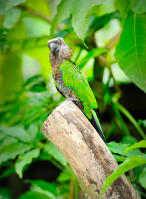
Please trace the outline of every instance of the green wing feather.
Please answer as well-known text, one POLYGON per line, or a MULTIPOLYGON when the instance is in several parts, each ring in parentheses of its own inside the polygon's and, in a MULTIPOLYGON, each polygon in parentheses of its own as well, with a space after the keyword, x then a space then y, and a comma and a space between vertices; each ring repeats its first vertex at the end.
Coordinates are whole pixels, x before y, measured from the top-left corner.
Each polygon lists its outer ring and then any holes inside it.
POLYGON ((60 66, 60 68, 62 72, 62 77, 64 84, 68 87, 73 88, 76 94, 80 100, 83 104, 84 108, 84 111, 86 115, 90 120, 92 117, 90 109, 97 109, 98 107, 96 100, 92 91, 88 83, 88 82, 84 76, 80 71, 78 67, 71 62, 69 61, 64 61, 60 66))

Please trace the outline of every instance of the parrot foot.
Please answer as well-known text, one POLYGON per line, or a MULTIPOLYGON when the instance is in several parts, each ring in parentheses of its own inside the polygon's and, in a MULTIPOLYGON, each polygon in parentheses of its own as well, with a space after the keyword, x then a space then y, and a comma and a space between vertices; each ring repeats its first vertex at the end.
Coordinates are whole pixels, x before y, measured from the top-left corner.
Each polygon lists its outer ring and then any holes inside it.
POLYGON ((70 97, 66 99, 70 101, 71 101, 76 105, 77 105, 82 111, 84 107, 83 106, 82 102, 78 99, 74 97, 70 97))

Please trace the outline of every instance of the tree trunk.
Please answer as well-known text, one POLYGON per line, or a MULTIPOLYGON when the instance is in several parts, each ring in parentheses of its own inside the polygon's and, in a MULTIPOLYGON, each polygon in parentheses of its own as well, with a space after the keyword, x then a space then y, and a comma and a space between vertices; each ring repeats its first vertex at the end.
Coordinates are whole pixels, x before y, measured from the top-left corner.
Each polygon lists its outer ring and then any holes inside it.
MULTIPOLYGON (((114 158, 107 147, 94 128, 78 107, 72 102, 68 100, 66 100, 57 107, 44 123, 42 127, 42 131, 53 144, 63 153, 71 167, 76 175, 79 182, 81 188, 85 196, 89 199, 99 199, 99 193, 102 187, 105 180, 118 166, 114 158)), ((114 182, 104 193, 102 198, 107 199, 139 199, 139 197, 133 188, 124 175, 114 182)))

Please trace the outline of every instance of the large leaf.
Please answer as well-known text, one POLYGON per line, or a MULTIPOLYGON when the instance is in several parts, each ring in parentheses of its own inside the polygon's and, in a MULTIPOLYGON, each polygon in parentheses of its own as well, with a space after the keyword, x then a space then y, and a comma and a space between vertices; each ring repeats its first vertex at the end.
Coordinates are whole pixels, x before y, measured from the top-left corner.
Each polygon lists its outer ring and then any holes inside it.
POLYGON ((144 0, 140 0, 136 1, 138 0, 133 0, 132 3, 132 10, 137 13, 142 13, 146 12, 146 1, 144 0))
POLYGON ((33 186, 33 188, 31 189, 42 192, 45 191, 48 193, 48 196, 52 196, 54 199, 54 196, 57 196, 57 190, 58 192, 57 188, 57 184, 53 183, 50 183, 43 180, 32 180, 30 181, 33 186))
POLYGON ((146 30, 146 14, 137 14, 130 12, 125 22, 122 34, 121 35, 120 41, 117 47, 115 55, 120 67, 131 80, 132 81, 140 88, 146 92, 146 69, 145 65, 146 61, 146 36, 145 38, 146 30))
POLYGON ((124 150, 124 154, 133 149, 140 148, 146 148, 146 140, 143 140, 139 142, 132 145, 133 146, 128 147, 124 150))
POLYGON ((37 192, 38 191, 30 191, 26 192, 17 199, 33 199, 31 198, 36 199, 52 199, 50 197, 45 195, 45 194, 37 192))
POLYGON ((52 28, 52 29, 51 33, 53 34, 57 25, 58 25, 59 21, 61 21, 65 19, 71 15, 72 15, 72 24, 75 31, 79 38, 83 39, 85 38, 88 27, 89 21, 87 16, 89 11, 96 5, 99 5, 103 3, 105 1, 97 0, 86 0, 86 2, 83 0, 62 0, 58 7, 58 11, 53 21, 52 28))
POLYGON ((20 176, 18 177, 22 178, 22 174, 24 166, 31 163, 33 159, 38 157, 40 152, 40 149, 34 149, 30 151, 29 151, 26 153, 20 156, 19 157, 15 164, 15 167, 16 173, 20 176))
POLYGON ((141 173, 139 179, 139 181, 142 187, 144 187, 146 190, 146 166, 141 173))
POLYGON ((21 14, 21 10, 18 8, 11 8, 11 9, 7 11, 4 17, 3 26, 4 27, 9 29, 13 27, 17 22, 18 21, 21 14))
POLYGON ((29 150, 31 149, 31 145, 24 144, 19 142, 12 142, 7 144, 1 148, 0 149, 0 164, 10 159, 14 159, 17 155, 24 153, 24 152, 29 150))
POLYGON ((130 1, 132 0, 124 0, 126 1, 119 0, 115 0, 116 7, 118 8, 123 18, 124 19, 125 19, 130 8, 130 1))
POLYGON ((140 155, 142 156, 137 156, 128 158, 125 162, 124 162, 109 176, 108 177, 105 181, 100 193, 101 194, 103 194, 104 191, 117 179, 123 174, 132 169, 136 167, 141 165, 146 164, 146 155, 140 155))
POLYGON ((13 7, 18 5, 26 1, 27 0, 0 0, 0 14, 6 14, 4 13, 13 7))
POLYGON ((14 53, 0 54, 0 77, 1 75, 0 82, 0 104, 3 104, 6 100, 10 100, 14 98, 15 96, 15 92, 20 90, 22 82, 21 64, 21 55, 18 51, 17 53, 14 53))
POLYGON ((18 5, 25 2, 26 1, 28 0, 6 0, 7 2, 7 4, 6 9, 9 10, 10 8, 18 5))
POLYGON ((19 127, 15 126, 17 127, 12 127, 0 126, 0 133, 2 133, 10 136, 20 140, 20 141, 25 142, 30 142, 29 135, 24 129, 23 127, 19 127))
MULTIPOLYGON (((112 153, 114 153, 118 154, 123 155, 123 154, 126 148, 127 150, 128 146, 129 148, 131 147, 127 144, 118 143, 114 142, 109 142, 111 143, 107 143, 107 145, 109 149, 112 153)), ((133 150, 126 153, 126 156, 130 156, 128 157, 133 156, 134 156, 142 154, 140 150, 138 149, 134 149, 133 147, 133 150)))
POLYGON ((60 163, 64 166, 67 164, 67 161, 60 151, 51 143, 47 143, 44 147, 45 151, 49 154, 60 163))

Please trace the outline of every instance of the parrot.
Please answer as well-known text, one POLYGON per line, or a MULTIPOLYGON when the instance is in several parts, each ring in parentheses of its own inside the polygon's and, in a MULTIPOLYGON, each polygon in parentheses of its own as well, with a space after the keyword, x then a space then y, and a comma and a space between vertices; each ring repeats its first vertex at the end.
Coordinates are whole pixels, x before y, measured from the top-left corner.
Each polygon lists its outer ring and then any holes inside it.
POLYGON ((52 69, 52 73, 55 84, 56 87, 59 92, 65 97, 72 100, 73 102, 78 101, 80 102, 81 106, 79 107, 98 133, 105 143, 105 139, 98 117, 99 119, 99 110, 97 102, 93 93, 87 80, 79 68, 71 59, 72 55, 72 51, 70 47, 66 44, 63 38, 59 37, 47 41, 50 52, 50 61, 52 69))

